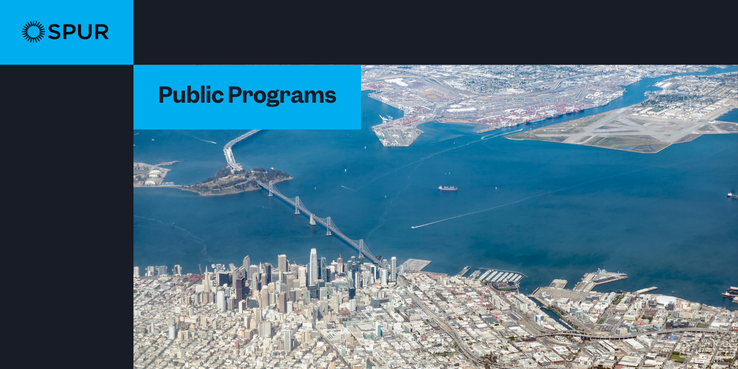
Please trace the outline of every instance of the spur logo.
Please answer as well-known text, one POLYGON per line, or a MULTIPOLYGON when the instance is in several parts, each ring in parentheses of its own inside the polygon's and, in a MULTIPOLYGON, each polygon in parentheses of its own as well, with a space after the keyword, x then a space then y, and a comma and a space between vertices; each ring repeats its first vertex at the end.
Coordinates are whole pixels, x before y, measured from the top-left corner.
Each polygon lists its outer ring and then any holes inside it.
MULTIPOLYGON (((49 34, 48 38, 52 40, 65 40, 76 37, 82 40, 86 40, 94 38, 96 40, 101 39, 108 40, 107 32, 110 30, 106 24, 51 24, 48 29, 49 34)), ((38 21, 30 21, 22 26, 22 35, 25 40, 31 43, 35 43, 41 41, 44 37, 46 33, 45 27, 38 21)))
POLYGON ((22 29, 22 35, 26 41, 33 43, 37 42, 43 39, 45 33, 45 29, 43 25, 36 21, 30 21, 25 24, 22 29))

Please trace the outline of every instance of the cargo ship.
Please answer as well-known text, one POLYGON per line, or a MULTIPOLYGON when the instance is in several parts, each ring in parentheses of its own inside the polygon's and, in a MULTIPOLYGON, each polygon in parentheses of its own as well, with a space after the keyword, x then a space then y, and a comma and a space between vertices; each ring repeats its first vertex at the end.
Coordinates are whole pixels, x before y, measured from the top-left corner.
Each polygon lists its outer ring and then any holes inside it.
POLYGON ((729 192, 727 195, 727 197, 735 199, 738 199, 738 195, 735 195, 729 192))
POLYGON ((738 298, 738 287, 731 287, 733 286, 729 287, 728 291, 722 294, 724 298, 738 298))
POLYGON ((437 188, 441 191, 457 191, 458 189, 457 187, 453 186, 439 186, 439 188, 437 188))

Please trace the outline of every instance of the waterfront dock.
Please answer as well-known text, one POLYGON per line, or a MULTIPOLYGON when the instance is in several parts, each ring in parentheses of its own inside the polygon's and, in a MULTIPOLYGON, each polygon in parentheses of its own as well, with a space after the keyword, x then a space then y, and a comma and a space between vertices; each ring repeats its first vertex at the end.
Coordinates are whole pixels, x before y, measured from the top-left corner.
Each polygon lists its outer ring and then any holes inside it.
POLYGON ((627 275, 624 273, 620 273, 608 272, 603 269, 598 269, 598 271, 594 273, 587 273, 583 276, 582 281, 578 282, 576 286, 573 289, 574 291, 585 292, 591 291, 595 286, 602 284, 613 282, 627 278, 627 275))
POLYGON ((413 259, 411 258, 406 261, 400 265, 406 273, 410 273, 419 272, 432 262, 429 260, 413 259))
POLYGON ((465 266, 460 272, 456 274, 456 277, 462 277, 472 268, 469 266, 465 266))
POLYGON ((655 287, 652 287, 641 289, 635 292, 636 296, 637 295, 652 291, 657 289, 657 287, 653 286, 655 287))

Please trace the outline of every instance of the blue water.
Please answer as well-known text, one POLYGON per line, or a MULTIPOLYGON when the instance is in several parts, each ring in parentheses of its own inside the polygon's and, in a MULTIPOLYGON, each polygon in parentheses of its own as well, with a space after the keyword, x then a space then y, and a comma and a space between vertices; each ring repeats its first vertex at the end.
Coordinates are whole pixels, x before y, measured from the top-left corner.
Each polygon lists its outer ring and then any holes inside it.
POLYGON ((732 109, 724 114, 717 118, 715 119, 718 121, 733 122, 738 123, 738 109, 732 109))
MULTIPOLYGON (((381 123, 378 115, 401 116, 403 112, 368 98, 365 91, 362 98, 362 131, 263 131, 234 147, 234 157, 246 167, 272 167, 289 173, 295 179, 277 184, 278 189, 289 197, 299 196, 306 206, 320 217, 331 216, 343 233, 355 239, 364 238, 375 255, 397 256, 399 264, 410 257, 433 261, 425 270, 455 274, 466 265, 521 271, 530 277, 522 281, 521 292, 530 292, 556 278, 568 279, 570 289, 584 274, 600 268, 627 273, 630 278, 598 287, 599 292, 614 289, 632 290, 657 285, 656 292, 719 306, 736 307, 719 295, 738 281, 738 201, 725 197, 727 191, 738 192, 738 135, 705 135, 689 143, 673 145, 657 154, 643 154, 547 142, 515 141, 493 136, 521 128, 474 134, 471 126, 428 123, 420 128, 425 132, 411 147, 383 148, 369 127, 381 123), (438 185, 459 186, 458 192, 438 192, 438 185), (415 229, 410 227, 434 222, 438 223, 415 229)), ((182 264, 185 273, 198 271, 198 264, 239 262, 248 254, 253 262, 268 261, 275 265, 278 253, 301 264, 307 263, 311 247, 330 260, 357 254, 336 237, 326 237, 324 228, 308 226, 305 216, 296 216, 288 205, 259 191, 207 198, 177 189, 134 189, 134 266, 182 264)), ((153 163, 179 159, 166 179, 181 185, 201 181, 225 165, 222 148, 225 143, 245 131, 140 131, 134 137, 134 161, 153 163)), ((649 86, 668 76, 628 85, 626 95, 607 106, 527 125, 530 129, 638 103, 649 86)))

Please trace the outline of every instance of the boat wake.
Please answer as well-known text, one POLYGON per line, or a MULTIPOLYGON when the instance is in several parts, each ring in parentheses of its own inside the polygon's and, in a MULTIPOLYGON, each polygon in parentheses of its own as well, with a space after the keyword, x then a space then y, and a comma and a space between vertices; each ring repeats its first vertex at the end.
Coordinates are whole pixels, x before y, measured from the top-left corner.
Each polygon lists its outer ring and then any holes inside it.
POLYGON ((341 185, 341 187, 351 191, 357 192, 358 191, 347 187, 343 185, 341 185))
MULTIPOLYGON (((201 239, 193 234, 189 231, 185 229, 175 225, 174 221, 173 223, 169 224, 171 228, 179 230, 184 232, 191 237, 195 239, 199 243, 203 245, 203 249, 201 251, 201 255, 203 259, 210 262, 214 260, 210 256, 207 252, 207 246, 205 242, 201 239)), ((167 224, 157 219, 140 216, 134 215, 134 218, 138 218, 143 219, 150 221, 156 222, 163 225, 167 225, 167 224)))
POLYGON ((524 130, 522 129, 518 129, 518 130, 505 133, 494 134, 488 135, 482 137, 481 140, 485 140, 491 138, 492 138, 509 135, 515 133, 522 131, 524 130))
POLYGON ((507 203, 484 209, 447 218, 424 224, 415 226, 411 226, 411 229, 415 229, 451 220, 484 212, 489 211, 518 203, 535 198, 575 188, 581 186, 604 180, 637 172, 647 169, 649 167, 645 167, 636 170, 600 178, 563 188, 542 193, 507 203))
POLYGON ((185 133, 185 135, 195 139, 201 141, 213 144, 217 144, 217 142, 213 141, 206 140, 201 138, 199 138, 190 134, 185 133))

